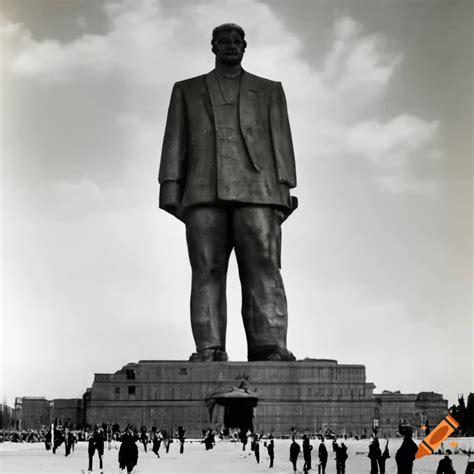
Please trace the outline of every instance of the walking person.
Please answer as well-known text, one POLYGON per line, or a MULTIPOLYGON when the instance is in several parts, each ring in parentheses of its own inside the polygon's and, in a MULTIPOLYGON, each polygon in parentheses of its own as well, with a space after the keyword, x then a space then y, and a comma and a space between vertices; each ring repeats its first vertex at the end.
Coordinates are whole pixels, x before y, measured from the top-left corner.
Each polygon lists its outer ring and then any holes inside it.
POLYGON ((455 471, 453 467, 452 461, 449 456, 452 454, 452 451, 448 449, 445 454, 444 458, 440 460, 436 473, 437 474, 455 474, 455 471))
POLYGON ((169 453, 170 445, 172 441, 166 430, 167 429, 162 429, 163 439, 164 444, 166 453, 169 453))
POLYGON ((274 441, 272 436, 270 436, 270 440, 267 446, 267 450, 270 460, 269 468, 273 468, 274 458, 274 441))
POLYGON ((183 454, 184 452, 185 434, 185 430, 183 426, 179 426, 178 429, 178 437, 180 444, 180 454, 183 454))
POLYGON ((389 441, 387 440, 383 453, 380 457, 379 460, 379 470, 380 474, 385 474, 385 468, 386 460, 391 457, 390 456, 388 448, 389 441))
POLYGON ((310 443, 309 438, 306 434, 304 435, 303 436, 303 441, 302 446, 304 462, 303 471, 306 472, 312 468, 311 466, 312 462, 311 452, 313 448, 313 447, 310 443))
POLYGON ((74 436, 72 432, 67 428, 66 427, 64 436, 65 442, 65 454, 66 458, 71 452, 71 449, 74 450, 74 436))
POLYGON ((152 450, 155 455, 159 458, 159 450, 161 445, 162 437, 161 431, 160 429, 157 433, 156 428, 157 427, 152 427, 152 450))
POLYGON ((319 460, 318 470, 318 474, 325 474, 326 470, 326 467, 328 459, 328 452, 326 447, 324 443, 324 437, 323 437, 319 446, 318 452, 319 460))
POLYGON ((118 455, 119 467, 122 470, 126 468, 128 474, 131 473, 138 462, 138 448, 136 444, 137 437, 130 427, 128 427, 125 434, 122 436, 121 443, 118 455))
POLYGON ((93 462, 93 458, 96 450, 99 458, 99 468, 103 470, 103 462, 102 458, 104 451, 104 440, 102 435, 99 430, 96 424, 94 430, 88 441, 88 456, 89 460, 88 471, 92 471, 93 462))
POLYGON ((379 462, 382 455, 377 437, 374 437, 374 438, 370 444, 369 447, 368 457, 369 457, 371 465, 370 474, 378 474, 379 470, 378 468, 379 466, 379 462))
POLYGON ((397 474, 412 474, 413 465, 418 447, 412 439, 412 430, 405 427, 404 434, 404 438, 402 443, 400 447, 396 453, 395 457, 397 465, 397 474))
POLYGON ((297 462, 299 454, 301 449, 299 444, 295 441, 295 438, 292 438, 292 442, 290 446, 290 462, 292 463, 293 467, 293 471, 296 472, 297 470, 297 462))
POLYGON ((257 463, 260 463, 260 437, 258 433, 256 432, 255 431, 252 435, 252 441, 253 449, 257 463))
POLYGON ((147 430, 145 426, 142 426, 141 431, 140 440, 143 445, 145 454, 147 451, 148 437, 147 430))
POLYGON ((348 458, 347 449, 346 445, 342 442, 340 447, 337 443, 336 444, 335 442, 334 447, 336 454, 336 470, 337 474, 345 474, 345 466, 347 458, 348 458))

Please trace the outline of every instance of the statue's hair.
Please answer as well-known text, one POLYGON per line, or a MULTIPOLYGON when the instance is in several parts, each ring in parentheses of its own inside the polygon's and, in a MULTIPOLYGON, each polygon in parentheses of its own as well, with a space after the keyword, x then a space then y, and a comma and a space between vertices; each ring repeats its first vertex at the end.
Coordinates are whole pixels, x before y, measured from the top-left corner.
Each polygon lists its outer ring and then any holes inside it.
POLYGON ((240 35, 242 39, 245 43, 246 45, 245 38, 245 33, 242 27, 234 23, 225 23, 214 28, 212 34, 212 38, 211 42, 212 46, 214 46, 216 40, 219 35, 220 34, 224 32, 235 31, 240 35))

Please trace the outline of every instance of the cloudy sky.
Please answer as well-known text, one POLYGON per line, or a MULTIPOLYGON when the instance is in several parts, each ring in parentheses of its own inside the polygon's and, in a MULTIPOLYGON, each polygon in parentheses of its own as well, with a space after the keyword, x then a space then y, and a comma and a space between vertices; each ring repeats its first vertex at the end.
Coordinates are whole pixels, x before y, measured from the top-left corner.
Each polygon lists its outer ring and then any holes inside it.
MULTIPOLYGON (((297 160, 299 209, 284 225, 282 264, 289 305, 288 345, 297 357, 330 358, 346 364, 364 364, 376 390, 437 391, 454 403, 457 394, 473 391, 472 221, 473 9, 470 0, 238 1, 2 0, 1 38, 2 272, 2 395, 12 405, 15 396, 80 397, 92 383, 94 373, 113 372, 130 362, 146 359, 187 359, 194 348, 189 319, 190 275, 183 224, 158 209, 157 175, 167 107, 173 82, 212 70, 214 59, 209 46, 212 27, 231 20, 245 27, 248 44, 243 67, 255 74, 281 81, 286 92, 297 160)), ((228 350, 231 360, 246 360, 246 342, 240 315, 240 289, 234 256, 229 271, 228 350)))

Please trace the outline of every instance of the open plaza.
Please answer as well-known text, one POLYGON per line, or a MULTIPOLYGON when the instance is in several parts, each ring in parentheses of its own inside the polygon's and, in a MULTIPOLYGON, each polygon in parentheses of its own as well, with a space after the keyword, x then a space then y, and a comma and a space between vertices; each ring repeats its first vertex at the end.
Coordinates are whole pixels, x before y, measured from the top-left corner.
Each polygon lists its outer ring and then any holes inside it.
MULTIPOLYGON (((175 442, 171 446, 168 454, 161 450, 159 459, 149 450, 145 453, 141 444, 137 443, 139 450, 138 464, 134 470, 134 474, 160 473, 258 473, 272 472, 272 474, 293 472, 289 459, 289 450, 290 440, 277 440, 275 442, 275 466, 270 470, 268 456, 262 440, 260 449, 261 457, 259 465, 248 445, 244 453, 240 443, 218 440, 213 450, 206 451, 200 440, 188 440, 185 445, 184 453, 179 455, 179 443, 175 442)), ((87 442, 79 442, 74 452, 65 458, 63 444, 53 456, 52 451, 46 451, 43 443, 17 443, 5 442, 0 445, 0 470, 3 474, 18 473, 28 474, 45 473, 87 473, 87 442)), ((367 456, 369 440, 353 440, 349 439, 345 442, 348 447, 347 474, 370 473, 370 462, 367 456)), ((455 471, 459 474, 464 474, 469 457, 462 453, 460 449, 468 451, 474 449, 474 438, 450 438, 443 443, 443 449, 452 449, 456 453, 451 456, 455 471)), ((98 457, 94 458, 93 473, 118 474, 122 472, 118 466, 118 449, 107 450, 107 445, 103 457, 103 470, 98 469, 98 457)), ((415 461, 413 474, 435 473, 439 462, 443 456, 435 454, 415 461)), ((390 458, 386 461, 386 474, 396 474, 395 454, 401 443, 401 438, 389 439, 390 458)), ((325 442, 330 453, 326 473, 330 474, 337 473, 330 441, 325 442)), ((317 473, 317 456, 318 440, 310 440, 313 447, 313 468, 311 472, 317 473)), ((302 473, 303 461, 301 453, 298 462, 298 472, 302 473)), ((381 445, 385 446, 385 440, 381 438, 381 445)))

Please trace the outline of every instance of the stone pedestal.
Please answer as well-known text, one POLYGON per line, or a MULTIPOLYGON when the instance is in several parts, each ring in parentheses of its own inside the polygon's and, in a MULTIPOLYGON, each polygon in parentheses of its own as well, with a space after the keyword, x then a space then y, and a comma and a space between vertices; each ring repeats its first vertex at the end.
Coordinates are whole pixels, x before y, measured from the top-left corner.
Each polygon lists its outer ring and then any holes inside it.
POLYGON ((224 407, 217 407, 211 419, 205 402, 207 395, 220 386, 239 386, 241 380, 246 379, 256 390, 259 402, 254 410, 254 427, 261 433, 272 433, 276 435, 288 435, 291 427, 296 427, 298 431, 318 432, 327 428, 336 433, 370 434, 374 412, 373 384, 366 382, 364 365, 343 365, 334 360, 317 359, 292 362, 227 362, 145 361, 128 364, 114 374, 96 374, 92 388, 88 394, 87 411, 87 423, 118 422, 122 428, 131 423, 140 426, 163 428, 174 432, 179 425, 185 426, 188 437, 202 437, 202 430, 211 425, 223 428, 224 407))

